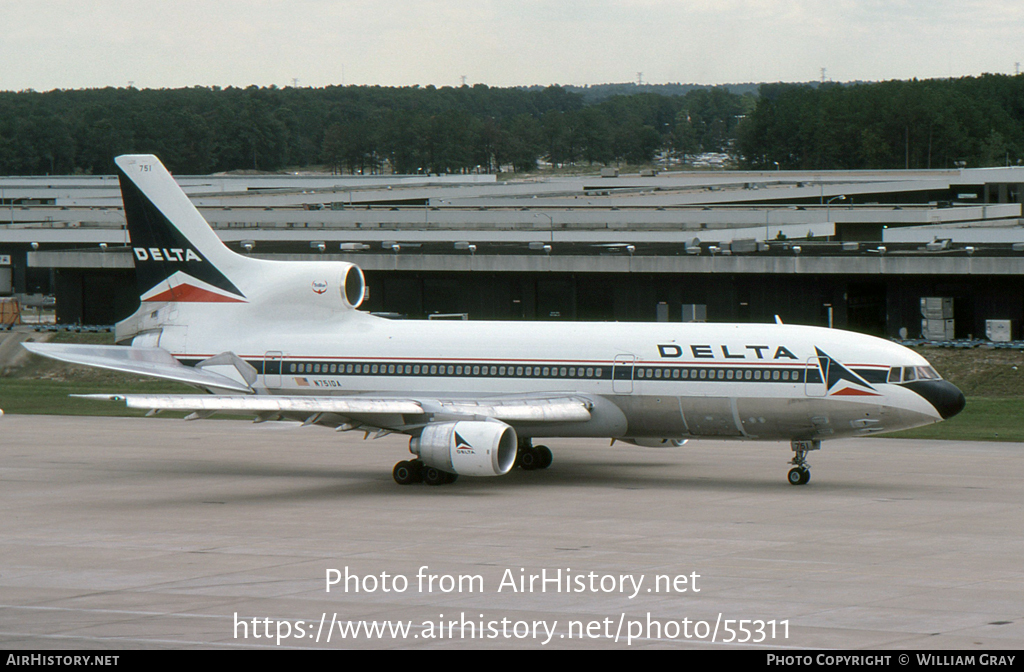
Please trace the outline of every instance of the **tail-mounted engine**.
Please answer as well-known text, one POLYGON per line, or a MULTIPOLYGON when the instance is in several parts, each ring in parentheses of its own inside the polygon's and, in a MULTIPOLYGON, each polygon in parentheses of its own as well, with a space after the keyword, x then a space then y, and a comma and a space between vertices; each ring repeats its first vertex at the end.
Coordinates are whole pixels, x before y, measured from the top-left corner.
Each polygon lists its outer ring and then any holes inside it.
POLYGON ((447 472, 472 476, 494 476, 506 474, 514 464, 517 452, 517 436, 512 426, 499 422, 465 421, 461 422, 428 424, 419 436, 410 439, 410 451, 420 457, 424 464, 447 472))
POLYGON ((311 262, 280 262, 265 266, 257 291, 262 295, 258 297, 250 295, 250 299, 265 305, 275 305, 277 311, 287 313, 295 310, 336 311, 357 309, 363 300, 365 288, 364 277, 359 267, 346 262, 315 261, 311 262))

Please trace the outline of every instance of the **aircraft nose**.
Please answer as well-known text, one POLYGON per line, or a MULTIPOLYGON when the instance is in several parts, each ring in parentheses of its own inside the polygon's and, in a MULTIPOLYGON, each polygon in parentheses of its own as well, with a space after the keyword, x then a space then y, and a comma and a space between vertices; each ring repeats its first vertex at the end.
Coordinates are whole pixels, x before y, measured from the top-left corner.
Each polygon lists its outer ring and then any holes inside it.
POLYGON ((962 411, 966 404, 965 396, 956 386, 944 380, 928 380, 905 383, 904 386, 913 390, 929 402, 939 412, 941 419, 949 419, 962 411))

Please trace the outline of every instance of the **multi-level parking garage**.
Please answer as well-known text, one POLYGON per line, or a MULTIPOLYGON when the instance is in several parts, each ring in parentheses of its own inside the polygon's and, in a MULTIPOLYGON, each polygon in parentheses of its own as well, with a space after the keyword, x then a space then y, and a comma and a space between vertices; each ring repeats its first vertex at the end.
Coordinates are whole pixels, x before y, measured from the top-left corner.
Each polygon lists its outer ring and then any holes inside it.
MULTIPOLYGON (((1024 168, 943 171, 670 173, 659 175, 561 177, 497 180, 492 176, 208 176, 179 178, 196 205, 226 243, 242 253, 276 259, 325 258, 356 262, 368 276, 368 309, 413 318, 441 314, 483 319, 679 320, 704 314, 709 321, 770 321, 777 315, 787 322, 831 325, 892 336, 921 334, 921 297, 952 297, 955 337, 984 336, 987 320, 1012 320, 1012 337, 1019 338, 1024 312, 1024 231, 1021 227, 1024 168)), ((110 323, 133 312, 138 302, 116 180, 110 177, 0 178, 0 264, 0 292, 56 294, 58 320, 65 323, 110 323)))

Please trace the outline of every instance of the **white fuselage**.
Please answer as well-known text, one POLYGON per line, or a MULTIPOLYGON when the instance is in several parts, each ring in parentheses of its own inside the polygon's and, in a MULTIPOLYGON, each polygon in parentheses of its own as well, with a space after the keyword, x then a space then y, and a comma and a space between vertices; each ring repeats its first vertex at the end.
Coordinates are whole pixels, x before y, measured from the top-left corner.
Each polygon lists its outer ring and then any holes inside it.
POLYGON ((241 313, 229 326, 216 316, 224 307, 192 304, 185 324, 206 325, 202 330, 165 323, 158 344, 189 364, 230 349, 259 371, 258 392, 266 394, 335 394, 458 399, 517 394, 587 397, 595 405, 590 422, 515 426, 522 436, 588 436, 685 438, 699 436, 745 439, 815 439, 865 435, 928 424, 941 419, 933 406, 912 390, 885 381, 890 367, 928 367, 927 361, 913 351, 882 339, 833 329, 773 324, 724 324, 501 322, 390 320, 350 310, 332 319, 292 320, 278 324, 261 316, 250 325, 241 313), (873 383, 843 380, 830 387, 824 377, 822 354, 873 383))

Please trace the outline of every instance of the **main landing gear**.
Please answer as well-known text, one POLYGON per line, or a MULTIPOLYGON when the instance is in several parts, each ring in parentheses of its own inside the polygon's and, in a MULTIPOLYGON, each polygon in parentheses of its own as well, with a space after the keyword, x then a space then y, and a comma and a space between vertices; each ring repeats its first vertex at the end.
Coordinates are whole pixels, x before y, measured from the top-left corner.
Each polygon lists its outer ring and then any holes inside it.
MULTIPOLYGON (((448 472, 426 465, 419 459, 399 461, 393 468, 393 479, 400 485, 409 485, 417 483, 424 483, 428 485, 444 485, 453 483, 458 479, 458 474, 448 472)), ((546 469, 552 464, 553 458, 551 450, 545 446, 533 446, 528 438, 519 442, 515 465, 527 471, 546 469)))
POLYGON ((396 464, 393 470, 393 478, 399 485, 408 485, 421 482, 430 485, 442 485, 454 483, 458 479, 458 474, 446 472, 437 468, 426 466, 420 459, 401 461, 396 464))
POLYGON ((795 466, 788 473, 787 480, 792 485, 804 485, 808 483, 810 479, 810 466, 806 461, 806 456, 808 452, 820 449, 821 444, 820 440, 791 440, 791 448, 794 453, 794 457, 789 463, 795 466))
POLYGON ((545 446, 532 446, 530 439, 525 439, 519 441, 518 452, 515 465, 527 471, 545 469, 549 467, 553 460, 553 455, 549 448, 545 446))

